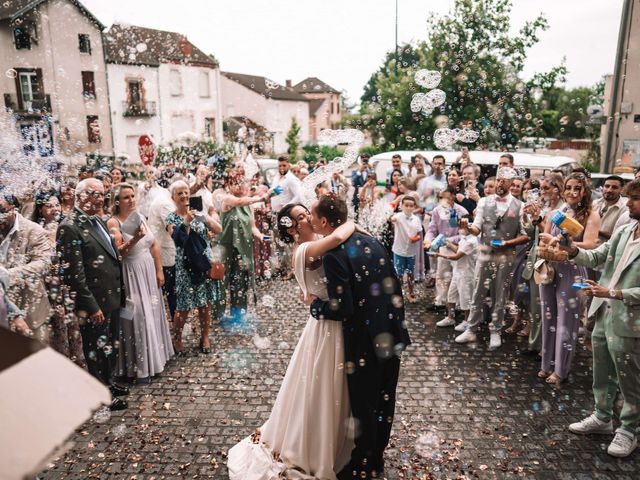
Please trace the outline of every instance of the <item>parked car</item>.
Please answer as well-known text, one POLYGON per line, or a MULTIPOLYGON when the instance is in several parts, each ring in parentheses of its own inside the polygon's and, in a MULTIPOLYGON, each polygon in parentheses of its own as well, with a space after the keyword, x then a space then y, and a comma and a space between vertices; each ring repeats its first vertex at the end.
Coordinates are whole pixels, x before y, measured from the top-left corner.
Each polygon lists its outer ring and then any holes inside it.
POLYGON ((268 185, 272 186, 275 179, 278 173, 278 160, 270 158, 257 158, 256 160, 259 168, 268 185))

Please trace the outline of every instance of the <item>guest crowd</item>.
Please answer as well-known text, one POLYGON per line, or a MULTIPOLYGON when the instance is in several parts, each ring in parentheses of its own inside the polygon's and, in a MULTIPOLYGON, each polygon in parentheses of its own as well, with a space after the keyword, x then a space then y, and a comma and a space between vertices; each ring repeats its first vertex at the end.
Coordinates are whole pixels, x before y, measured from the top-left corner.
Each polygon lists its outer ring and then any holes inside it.
MULTIPOLYGON (((310 189, 316 195, 335 195, 350 202, 356 222, 381 240, 393 257, 395 269, 405 285, 406 303, 420 302, 418 281, 435 290, 430 310, 443 315, 436 326, 456 330, 455 343, 479 342, 482 325, 487 323, 490 349, 502 348, 504 334, 524 337, 527 346, 520 353, 540 363, 539 377, 558 389, 569 378, 580 335, 593 353, 594 414, 568 428, 575 433, 613 433, 612 414, 618 388, 624 400, 619 427, 608 450, 612 456, 628 456, 636 446, 640 415, 640 175, 627 184, 616 174, 606 178, 601 192, 593 192, 589 174, 585 170, 533 172, 518 168, 511 154, 503 153, 494 172, 482 171, 466 150, 449 166, 441 154, 428 159, 418 154, 407 163, 396 155, 387 171, 376 171, 364 152, 348 177, 340 171, 310 189)), ((276 176, 269 185, 245 158, 231 165, 220 177, 204 161, 190 169, 170 164, 147 168, 144 180, 129 179, 121 167, 96 171, 85 166, 56 190, 37 191, 25 198, 15 198, 0 185, 0 325, 45 342, 110 387, 113 397, 111 409, 126 409, 127 383, 146 383, 163 372, 169 359, 185 354, 183 330, 191 317, 199 337, 197 348, 203 354, 211 353, 211 322, 244 317, 255 302, 256 283, 274 278, 291 279, 291 250, 279 237, 274 218, 287 205, 308 200, 304 179, 316 166, 280 157, 276 176)))

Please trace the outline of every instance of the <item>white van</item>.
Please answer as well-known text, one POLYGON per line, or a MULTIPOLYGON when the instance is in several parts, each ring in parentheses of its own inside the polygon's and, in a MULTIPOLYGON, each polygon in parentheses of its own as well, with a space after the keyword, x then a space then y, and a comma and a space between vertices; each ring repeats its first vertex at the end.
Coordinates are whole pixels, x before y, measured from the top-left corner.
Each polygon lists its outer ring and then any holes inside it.
MULTIPOLYGON (((528 175, 537 176, 554 169, 561 169, 565 175, 570 173, 572 168, 580 166, 573 158, 565 156, 514 152, 509 152, 514 158, 515 167, 527 169, 528 175)), ((379 179, 384 179, 387 170, 391 165, 391 157, 397 154, 401 156, 403 163, 408 165, 416 154, 421 154, 430 162, 435 155, 444 155, 447 167, 452 164, 462 155, 460 151, 392 151, 375 155, 370 159, 370 163, 374 168, 379 179)), ((469 155, 472 161, 480 166, 482 173, 480 177, 484 178, 495 175, 500 157, 505 152, 487 151, 470 151, 469 155)))

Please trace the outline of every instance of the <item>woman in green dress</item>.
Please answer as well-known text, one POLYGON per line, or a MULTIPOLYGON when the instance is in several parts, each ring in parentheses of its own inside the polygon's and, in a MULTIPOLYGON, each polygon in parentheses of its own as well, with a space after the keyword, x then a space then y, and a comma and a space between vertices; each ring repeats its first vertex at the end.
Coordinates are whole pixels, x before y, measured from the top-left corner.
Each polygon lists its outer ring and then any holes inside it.
POLYGON ((265 201, 265 196, 248 196, 248 185, 244 179, 244 170, 239 167, 230 172, 227 182, 225 194, 221 198, 221 215, 222 232, 217 238, 217 243, 222 248, 225 265, 225 287, 229 292, 229 298, 230 312, 232 317, 246 313, 248 304, 248 292, 250 288, 255 292, 255 274, 253 248, 253 237, 263 240, 263 234, 256 228, 253 213, 249 205, 265 201))

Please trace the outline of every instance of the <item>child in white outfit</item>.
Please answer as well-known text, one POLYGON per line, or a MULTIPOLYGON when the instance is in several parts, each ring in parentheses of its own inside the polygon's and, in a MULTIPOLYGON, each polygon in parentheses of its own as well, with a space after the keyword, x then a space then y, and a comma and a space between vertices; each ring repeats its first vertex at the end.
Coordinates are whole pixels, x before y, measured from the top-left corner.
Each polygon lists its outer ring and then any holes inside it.
POLYGON ((466 328, 473 292, 474 276, 478 247, 478 238, 470 233, 467 228, 461 226, 459 230, 460 238, 458 245, 456 245, 451 242, 447 241, 447 248, 455 253, 451 254, 445 253, 438 253, 438 256, 452 261, 453 265, 452 279, 448 291, 447 300, 448 316, 444 319, 436 323, 438 327, 455 326, 454 311, 455 307, 464 312, 464 321, 454 328, 457 331, 464 331, 466 328))

